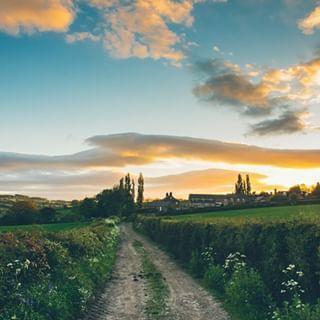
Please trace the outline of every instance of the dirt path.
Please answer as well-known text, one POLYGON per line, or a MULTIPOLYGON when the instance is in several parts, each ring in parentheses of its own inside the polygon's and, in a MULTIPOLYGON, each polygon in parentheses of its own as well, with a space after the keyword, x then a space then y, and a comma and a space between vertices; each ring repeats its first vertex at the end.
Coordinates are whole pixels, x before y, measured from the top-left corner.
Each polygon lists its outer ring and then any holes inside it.
POLYGON ((127 227, 121 227, 121 243, 111 280, 108 284, 103 293, 91 308, 85 320, 142 320, 146 319, 145 314, 145 281, 139 276, 141 268, 141 263, 140 258, 133 246, 133 241, 127 233, 127 227))
POLYGON ((161 250, 132 230, 131 225, 125 225, 121 227, 122 239, 122 243, 116 265, 113 278, 106 289, 104 293, 93 307, 87 319, 108 320, 142 320, 146 319, 144 311, 147 293, 144 280, 139 277, 141 268, 141 263, 138 255, 132 246, 132 242, 136 240, 140 241, 143 245, 151 260, 164 278, 169 289, 169 297, 167 303, 169 314, 164 318, 172 320, 225 320, 230 319, 226 313, 216 301, 187 274, 161 250))

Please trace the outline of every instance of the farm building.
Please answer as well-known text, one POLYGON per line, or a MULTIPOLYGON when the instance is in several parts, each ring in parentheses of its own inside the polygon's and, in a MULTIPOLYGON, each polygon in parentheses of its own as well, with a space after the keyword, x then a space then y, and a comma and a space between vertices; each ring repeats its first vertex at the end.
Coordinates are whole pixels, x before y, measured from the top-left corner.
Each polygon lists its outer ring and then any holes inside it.
POLYGON ((171 210, 175 210, 179 209, 180 205, 180 200, 176 199, 173 195, 172 192, 168 192, 170 193, 166 193, 166 195, 163 199, 157 200, 147 203, 146 202, 146 207, 148 208, 157 210, 157 211, 165 213, 171 210))

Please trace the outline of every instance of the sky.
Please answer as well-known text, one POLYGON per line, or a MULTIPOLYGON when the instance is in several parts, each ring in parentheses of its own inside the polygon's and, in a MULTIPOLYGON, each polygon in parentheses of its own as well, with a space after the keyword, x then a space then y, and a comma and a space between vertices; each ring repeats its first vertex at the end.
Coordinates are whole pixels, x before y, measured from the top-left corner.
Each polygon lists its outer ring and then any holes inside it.
POLYGON ((142 172, 146 179, 146 198, 157 198, 169 191, 184 199, 190 193, 218 193, 231 192, 238 173, 250 173, 254 190, 263 191, 285 188, 298 183, 314 184, 320 180, 320 109, 320 2, 311 0, 22 0, 0 0, 0 193, 19 193, 56 199, 71 199, 92 196, 103 189, 114 185, 124 173, 130 172, 135 176, 142 172))

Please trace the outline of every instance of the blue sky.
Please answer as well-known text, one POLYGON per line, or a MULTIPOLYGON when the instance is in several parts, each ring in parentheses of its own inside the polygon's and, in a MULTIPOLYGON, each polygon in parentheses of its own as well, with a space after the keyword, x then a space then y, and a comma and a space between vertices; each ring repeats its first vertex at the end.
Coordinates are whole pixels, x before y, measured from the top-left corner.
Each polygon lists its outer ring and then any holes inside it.
MULTIPOLYGON (((318 103, 320 80, 317 70, 320 66, 317 50, 319 43, 320 24, 317 19, 318 7, 315 1, 296 0, 226 1, 165 0, 161 5, 156 0, 92 0, 88 1, 50 0, 47 8, 44 1, 33 0, 15 5, 6 0, 0 6, 0 29, 1 57, 0 96, 1 101, 0 142, 2 154, 9 152, 50 156, 72 154, 90 148, 84 140, 92 136, 131 132, 158 135, 185 136, 260 146, 266 148, 295 149, 318 149, 320 116, 318 103), (200 62, 208 66, 205 72, 197 67, 200 62), (252 112, 258 112, 260 116, 252 116, 252 112), (225 74, 232 83, 226 83, 225 74), (270 71, 281 73, 278 77, 270 71)), ((220 168, 221 164, 214 161, 196 166, 184 163, 178 166, 176 174, 196 168, 220 168)), ((239 162, 245 171, 252 170, 252 166, 239 162)), ((132 171, 143 171, 143 167, 137 166, 132 171)), ((224 170, 230 165, 222 161, 224 170)), ((28 168, 41 173, 38 167, 28 168)), ((115 169, 104 167, 106 171, 115 169)), ((18 187, 12 191, 21 191, 18 187)))

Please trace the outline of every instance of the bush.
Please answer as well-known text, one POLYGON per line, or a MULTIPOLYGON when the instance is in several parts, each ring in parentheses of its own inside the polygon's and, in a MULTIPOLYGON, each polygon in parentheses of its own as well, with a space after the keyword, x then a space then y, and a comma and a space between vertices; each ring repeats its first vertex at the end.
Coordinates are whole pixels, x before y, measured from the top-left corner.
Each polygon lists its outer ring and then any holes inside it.
POLYGON ((272 310, 271 299, 263 282, 259 274, 255 271, 246 267, 241 269, 234 272, 230 280, 226 285, 225 291, 226 297, 229 302, 240 310, 246 315, 248 319, 256 320, 257 319, 266 319, 268 315, 272 310))
POLYGON ((320 301, 317 305, 313 306, 312 306, 308 304, 303 304, 297 296, 292 303, 285 302, 283 308, 275 310, 272 317, 273 320, 319 320, 320 318, 320 301))
POLYGON ((216 265, 211 265, 207 270, 204 275, 204 282, 207 287, 219 293, 219 294, 223 294, 224 292, 225 278, 224 271, 223 267, 216 265))
POLYGON ((301 284, 302 288, 305 292, 305 298, 307 302, 312 302, 319 298, 320 286, 320 275, 318 271, 320 266, 320 224, 319 219, 304 219, 300 218, 296 220, 276 221, 228 219, 218 219, 209 223, 181 221, 163 218, 139 216, 137 222, 144 233, 167 249, 182 263, 187 264, 192 260, 193 268, 199 269, 199 262, 195 261, 197 254, 200 260, 200 254, 206 247, 211 246, 215 249, 215 264, 223 265, 226 257, 232 252, 240 252, 244 254, 248 265, 256 270, 261 276, 268 289, 277 303, 283 303, 283 295, 281 295, 281 283, 283 279, 282 269, 290 264, 295 264, 305 275, 301 284))
POLYGON ((0 320, 19 319, 50 320, 57 319, 65 320, 79 316, 84 310, 97 289, 109 276, 115 257, 118 239, 118 227, 107 227, 103 222, 99 224, 91 225, 85 228, 57 233, 35 232, 21 232, 0 234, 0 320))
POLYGON ((189 264, 189 269, 191 273, 197 277, 201 277, 202 276, 204 272, 204 268, 202 259, 201 258, 201 254, 197 251, 196 250, 192 252, 191 258, 189 264))

